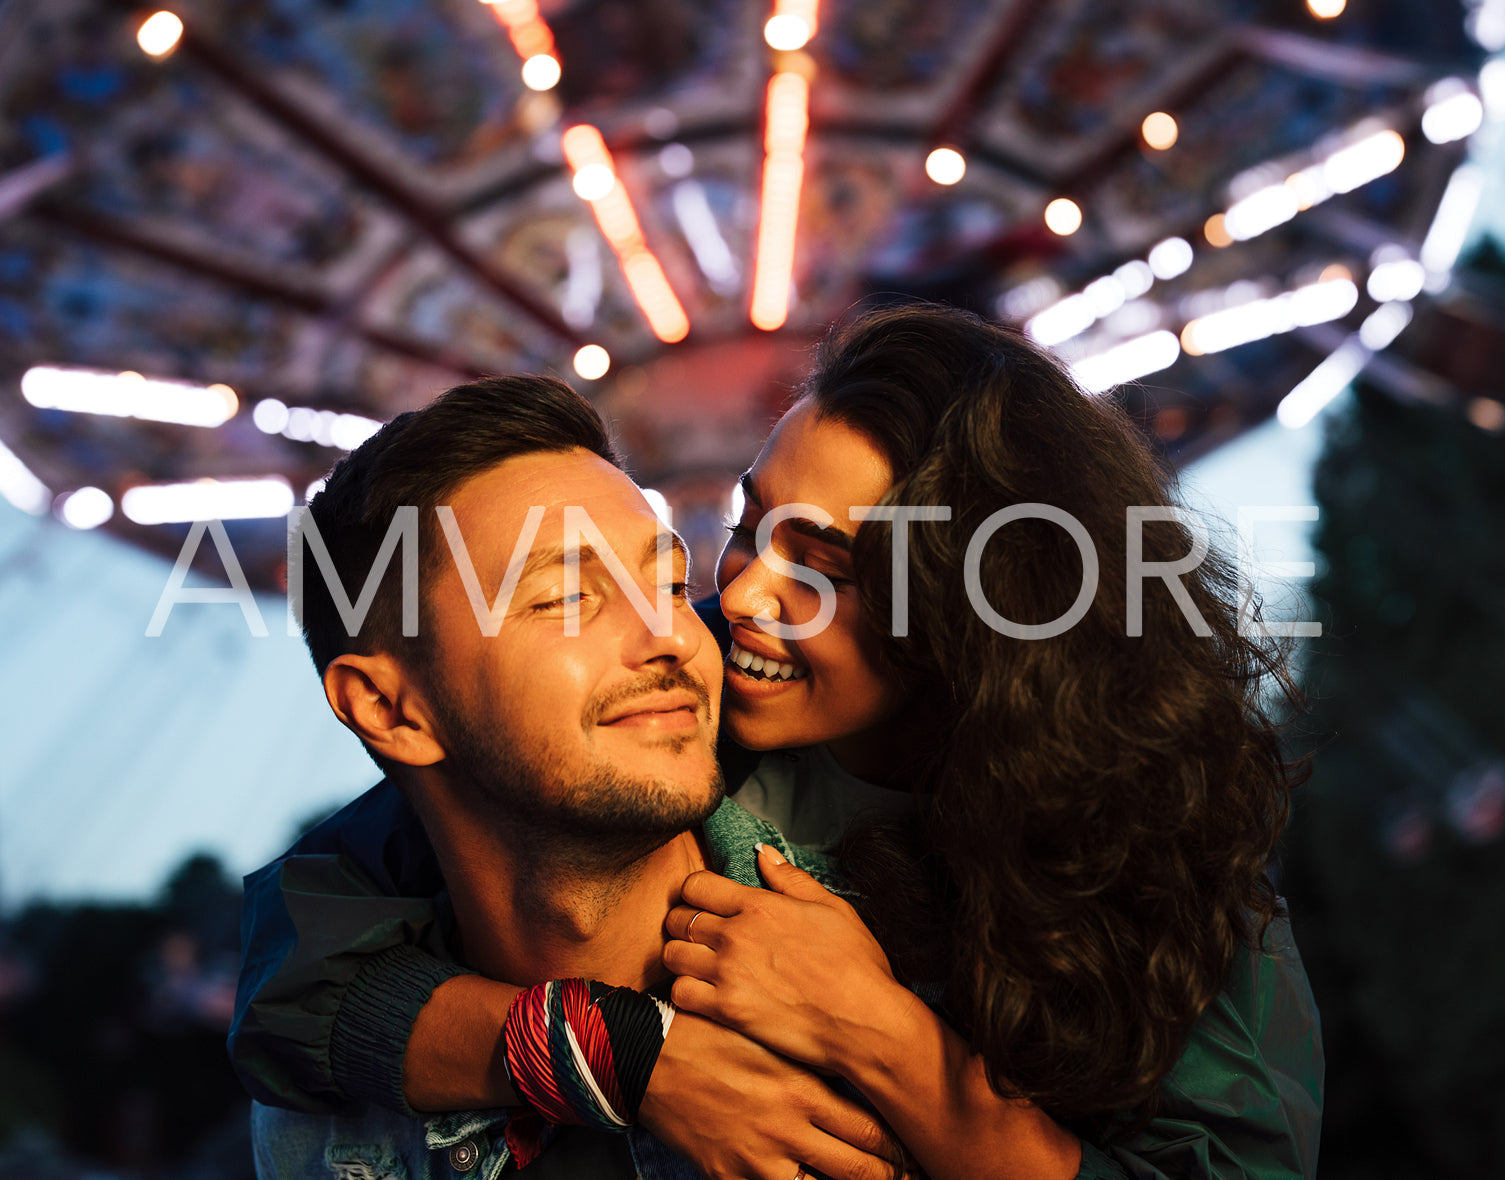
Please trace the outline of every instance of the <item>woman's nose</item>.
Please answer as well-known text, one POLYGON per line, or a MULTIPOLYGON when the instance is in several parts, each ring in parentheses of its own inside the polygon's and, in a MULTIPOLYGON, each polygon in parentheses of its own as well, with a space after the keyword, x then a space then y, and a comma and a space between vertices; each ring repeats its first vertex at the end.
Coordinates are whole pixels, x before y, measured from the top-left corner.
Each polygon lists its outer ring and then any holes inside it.
POLYGON ((721 587, 721 609, 730 621, 749 621, 760 614, 777 619, 781 617, 781 605, 773 584, 775 576, 765 563, 754 556, 740 556, 723 560, 718 581, 721 587))

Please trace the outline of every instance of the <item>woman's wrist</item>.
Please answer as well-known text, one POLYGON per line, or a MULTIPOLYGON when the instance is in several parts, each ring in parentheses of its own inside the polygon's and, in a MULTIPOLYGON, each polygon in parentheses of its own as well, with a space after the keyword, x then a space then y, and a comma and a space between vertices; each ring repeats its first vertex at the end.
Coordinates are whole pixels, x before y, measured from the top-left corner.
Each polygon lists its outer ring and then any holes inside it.
POLYGON ((1078 1138, 1029 1101, 1002 1098, 991 1089, 982 1060, 948 1024, 917 996, 905 991, 908 1001, 901 1006, 890 996, 881 1031, 854 1041, 841 1072, 872 1104, 931 1174, 1045 1178, 1074 1178, 1080 1165, 1081 1150, 1078 1138), (961 1170, 936 1166, 942 1161, 962 1165, 961 1170))
POLYGON ((904 1062, 911 1057, 916 1045, 935 1038, 938 1019, 920 997, 890 978, 875 994, 864 997, 859 1020, 848 1022, 832 1040, 826 1067, 839 1074, 865 1094, 871 1089, 882 1091, 901 1084, 904 1062))

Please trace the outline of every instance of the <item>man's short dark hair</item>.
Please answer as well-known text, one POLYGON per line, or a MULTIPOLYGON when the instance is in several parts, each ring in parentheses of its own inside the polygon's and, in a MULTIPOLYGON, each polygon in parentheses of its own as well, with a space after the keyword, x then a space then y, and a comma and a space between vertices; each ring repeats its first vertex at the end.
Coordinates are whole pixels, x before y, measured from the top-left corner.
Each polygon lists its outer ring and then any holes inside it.
MULTIPOLYGON (((419 618, 423 618, 424 587, 439 566, 445 544, 434 511, 459 485, 518 455, 584 449, 620 467, 601 418, 591 404, 563 382, 549 377, 515 375, 478 380, 452 388, 421 409, 399 415, 337 465, 309 509, 347 596, 353 600, 365 583, 399 507, 416 506, 419 514, 419 618)), ((422 651, 421 641, 401 635, 401 560, 397 554, 387 565, 369 612, 356 636, 349 635, 318 565, 305 553, 301 618, 305 640, 321 676, 332 659, 343 653, 401 652, 411 657, 422 651)))

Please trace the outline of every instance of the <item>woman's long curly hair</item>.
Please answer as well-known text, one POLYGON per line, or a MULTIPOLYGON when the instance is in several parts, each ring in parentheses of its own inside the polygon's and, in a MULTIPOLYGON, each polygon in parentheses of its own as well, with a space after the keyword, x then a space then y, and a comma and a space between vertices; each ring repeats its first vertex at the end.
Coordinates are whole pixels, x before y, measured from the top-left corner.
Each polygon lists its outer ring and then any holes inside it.
MULTIPOLYGON (((1266 707, 1268 682, 1296 701, 1279 655, 1239 632, 1240 589, 1232 564, 1213 551, 1181 580, 1177 596, 1156 577, 1144 579, 1142 634, 1128 634, 1126 512, 1131 506, 1172 507, 1165 474, 1135 428, 1111 401, 1082 395, 1060 364, 1014 330, 953 310, 924 304, 866 314, 831 333, 802 392, 821 415, 859 430, 887 456, 895 477, 884 504, 950 506, 950 521, 910 525, 908 636, 892 637, 891 525, 863 524, 852 552, 865 612, 890 671, 907 689, 903 728, 912 759, 906 769, 922 799, 920 825, 858 828, 840 850, 855 885, 872 900, 867 916, 902 977, 933 979, 944 962, 945 1009, 983 1059, 995 1091, 1030 1100, 1062 1119, 1151 1109, 1158 1083, 1179 1057, 1192 1024, 1224 984, 1238 946, 1257 947, 1280 905, 1266 871, 1285 823, 1292 780, 1266 707), (1046 639, 1010 638, 983 618, 967 588, 968 544, 993 513, 1014 504, 1045 504, 1068 511, 1090 535, 1099 564, 1098 589, 1081 621, 1046 639), (1205 622, 1194 630, 1178 597, 1205 622)), ((1057 523, 1020 518, 999 528, 981 552, 976 582, 994 612, 1018 624, 1043 624, 1067 613, 1081 592, 1085 564, 1075 539, 1057 523)), ((1144 562, 1175 563, 1193 551, 1194 536, 1181 521, 1154 519, 1142 525, 1144 562)))

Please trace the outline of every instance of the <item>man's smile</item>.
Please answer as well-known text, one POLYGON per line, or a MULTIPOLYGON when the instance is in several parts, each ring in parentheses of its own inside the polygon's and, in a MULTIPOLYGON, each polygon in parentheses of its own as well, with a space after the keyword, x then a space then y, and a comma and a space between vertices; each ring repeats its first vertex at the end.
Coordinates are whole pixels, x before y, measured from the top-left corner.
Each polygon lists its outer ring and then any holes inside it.
POLYGON ((693 693, 681 690, 638 697, 613 707, 597 722, 600 726, 618 728, 635 728, 642 727, 664 729, 694 728, 700 724, 701 700, 693 693))

